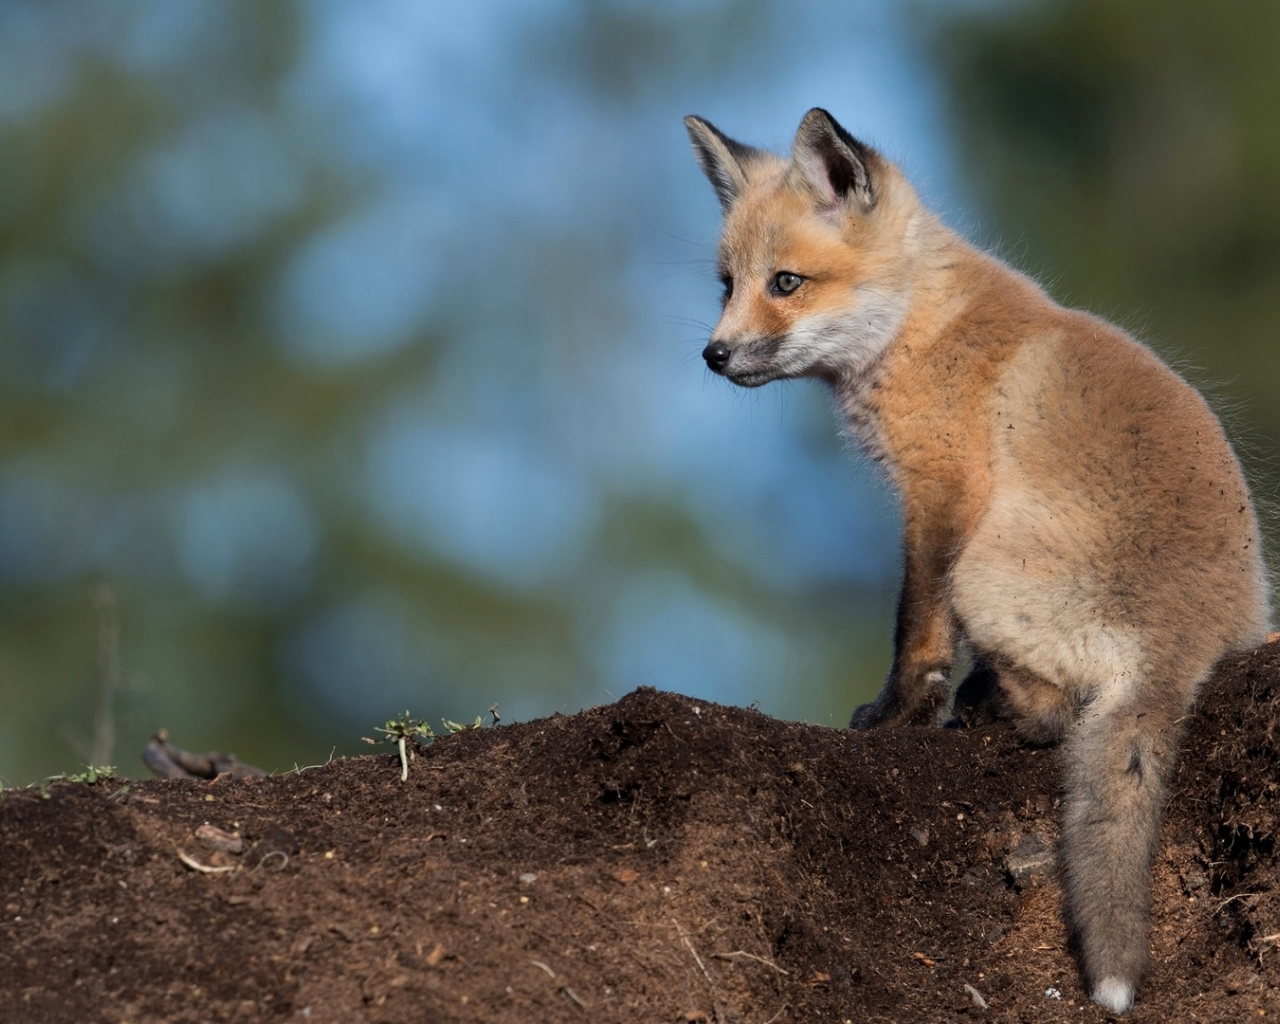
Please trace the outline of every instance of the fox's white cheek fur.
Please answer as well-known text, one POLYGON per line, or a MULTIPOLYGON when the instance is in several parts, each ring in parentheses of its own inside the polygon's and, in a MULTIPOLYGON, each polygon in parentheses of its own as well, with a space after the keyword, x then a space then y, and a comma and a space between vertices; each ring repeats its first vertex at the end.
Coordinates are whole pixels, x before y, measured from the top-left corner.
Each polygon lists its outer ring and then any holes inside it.
POLYGON ((864 288, 857 290, 853 307, 814 314, 797 322, 778 353, 779 368, 788 376, 798 376, 815 369, 859 375, 876 363, 889 345, 899 335, 906 318, 909 297, 903 293, 864 288))

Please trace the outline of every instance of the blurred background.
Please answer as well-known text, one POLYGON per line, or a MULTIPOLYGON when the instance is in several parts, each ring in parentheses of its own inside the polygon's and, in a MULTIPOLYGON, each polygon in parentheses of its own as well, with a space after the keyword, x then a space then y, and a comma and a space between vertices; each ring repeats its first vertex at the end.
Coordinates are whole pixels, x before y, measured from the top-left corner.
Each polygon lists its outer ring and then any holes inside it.
POLYGON ((693 162, 680 118, 696 112, 743 141, 785 148, 806 108, 819 104, 900 163, 951 226, 1041 278, 1058 298, 1123 322, 1208 390, 1229 421, 1262 502, 1275 496, 1280 415, 1280 5, 1080 2, 716 2, 712 0, 478 0, 445 7, 416 0, 0 0, 0 781, 18 785, 92 761, 143 775, 138 753, 160 725, 187 749, 222 748, 272 770, 367 750, 358 738, 396 712, 470 720, 496 702, 504 721, 575 711, 647 684, 835 726, 878 689, 888 665, 898 560, 897 508, 875 473, 843 448, 824 394, 805 383, 741 392, 707 374, 698 355, 719 309, 713 262, 719 207, 693 162))

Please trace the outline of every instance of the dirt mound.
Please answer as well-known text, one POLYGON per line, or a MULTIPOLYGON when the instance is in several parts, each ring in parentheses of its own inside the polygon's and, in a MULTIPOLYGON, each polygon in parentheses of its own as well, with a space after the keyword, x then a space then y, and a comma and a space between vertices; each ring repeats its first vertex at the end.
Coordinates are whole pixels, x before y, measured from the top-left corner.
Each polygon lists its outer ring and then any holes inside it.
MULTIPOLYGON (((777 721, 757 713, 647 690, 577 715, 460 733, 420 751, 404 784, 394 755, 354 759, 271 779, 54 785, 0 797, 0 1017, 19 1022, 204 1022, 208 1021, 781 1022, 1097 1021, 1108 1015, 1085 1000, 1064 937, 1051 853, 1056 834, 1056 754, 1022 747, 1006 728, 848 732, 777 721)), ((1152 968, 1132 1021, 1242 1021, 1280 1012, 1280 886, 1276 858, 1280 644, 1232 661, 1208 688, 1191 726, 1156 868, 1152 968)))

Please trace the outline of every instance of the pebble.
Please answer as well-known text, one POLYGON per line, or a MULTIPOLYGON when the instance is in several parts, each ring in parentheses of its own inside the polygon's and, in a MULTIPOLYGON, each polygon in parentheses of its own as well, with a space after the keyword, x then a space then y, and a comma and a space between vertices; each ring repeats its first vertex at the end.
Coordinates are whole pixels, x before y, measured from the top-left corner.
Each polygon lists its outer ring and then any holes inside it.
POLYGON ((1030 882, 1037 885, 1053 872, 1055 864, 1054 852, 1042 837, 1034 833, 1029 833, 1022 836, 1013 851, 1006 856, 1004 864, 1006 870, 1015 883, 1030 882))

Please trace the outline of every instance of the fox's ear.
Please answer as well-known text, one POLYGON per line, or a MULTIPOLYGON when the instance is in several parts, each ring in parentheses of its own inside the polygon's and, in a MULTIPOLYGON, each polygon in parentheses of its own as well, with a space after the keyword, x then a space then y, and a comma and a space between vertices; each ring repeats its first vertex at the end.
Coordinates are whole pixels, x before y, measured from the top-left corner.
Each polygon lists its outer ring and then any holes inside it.
POLYGON ((725 214, 747 185, 746 166, 756 155, 758 151, 727 137, 708 122, 692 114, 683 119, 694 148, 696 159, 715 190, 725 214))
POLYGON ((873 150, 853 137, 826 111, 814 107, 804 117, 797 132, 793 148, 793 159, 806 178, 817 190, 824 206, 838 206, 853 198, 865 212, 875 206, 877 196, 877 184, 871 172, 876 158, 873 150))

